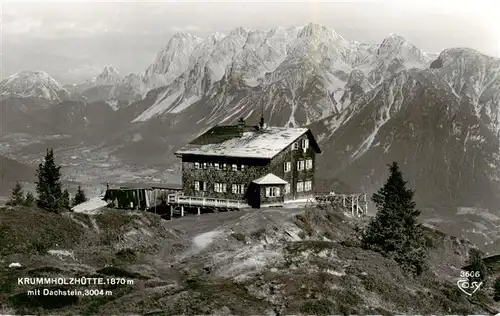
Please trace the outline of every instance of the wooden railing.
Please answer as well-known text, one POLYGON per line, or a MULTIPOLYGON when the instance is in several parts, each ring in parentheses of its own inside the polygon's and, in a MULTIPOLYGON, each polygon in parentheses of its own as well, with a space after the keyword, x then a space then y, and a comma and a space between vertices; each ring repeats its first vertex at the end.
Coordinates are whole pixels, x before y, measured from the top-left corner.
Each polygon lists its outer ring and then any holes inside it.
POLYGON ((170 194, 168 197, 168 202, 170 203, 181 204, 191 206, 208 206, 217 207, 240 208, 250 207, 248 204, 241 200, 221 199, 217 198, 201 197, 185 196, 178 194, 170 194))
POLYGON ((367 196, 365 193, 343 194, 338 194, 332 191, 333 192, 317 193, 314 199, 315 202, 320 205, 330 204, 335 205, 333 204, 341 205, 346 208, 350 208, 352 215, 355 215, 359 217, 368 215, 368 205, 367 196))

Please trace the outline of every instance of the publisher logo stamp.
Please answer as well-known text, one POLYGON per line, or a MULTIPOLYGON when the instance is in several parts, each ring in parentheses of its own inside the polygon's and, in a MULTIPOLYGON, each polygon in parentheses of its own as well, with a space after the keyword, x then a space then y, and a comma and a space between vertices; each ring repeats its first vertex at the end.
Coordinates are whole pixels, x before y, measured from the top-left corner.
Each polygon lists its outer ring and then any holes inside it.
POLYGON ((460 277, 462 278, 457 281, 457 285, 460 290, 464 293, 469 296, 471 296, 480 289, 480 288, 483 284, 481 273, 478 271, 461 271, 460 277))
POLYGON ((483 282, 475 282, 477 281, 470 282, 466 279, 461 279, 463 280, 458 280, 457 283, 458 288, 463 292, 468 295, 471 296, 482 286, 483 282))

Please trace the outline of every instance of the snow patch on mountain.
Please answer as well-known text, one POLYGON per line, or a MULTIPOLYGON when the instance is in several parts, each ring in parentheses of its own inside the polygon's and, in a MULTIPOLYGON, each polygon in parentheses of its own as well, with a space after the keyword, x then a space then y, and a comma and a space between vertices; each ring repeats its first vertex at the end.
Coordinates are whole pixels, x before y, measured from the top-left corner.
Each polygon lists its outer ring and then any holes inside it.
POLYGON ((23 70, 8 77, 0 82, 0 96, 8 97, 7 96, 26 98, 39 98, 54 102, 59 102, 69 98, 69 93, 63 86, 45 72, 41 71, 33 71, 23 70))
POLYGON ((140 122, 144 122, 169 110, 174 102, 182 95, 182 91, 177 91, 169 95, 165 95, 163 99, 160 100, 141 114, 132 121, 132 123, 140 122))
POLYGON ((176 107, 169 111, 169 113, 179 113, 183 111, 183 110, 187 108, 191 105, 200 100, 200 97, 198 96, 191 96, 175 106, 176 107))

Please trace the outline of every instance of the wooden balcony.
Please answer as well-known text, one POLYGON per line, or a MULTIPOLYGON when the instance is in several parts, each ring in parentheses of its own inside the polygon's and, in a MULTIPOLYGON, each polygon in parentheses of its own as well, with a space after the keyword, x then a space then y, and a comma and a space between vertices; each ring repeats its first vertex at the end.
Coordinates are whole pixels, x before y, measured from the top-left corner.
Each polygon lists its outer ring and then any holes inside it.
POLYGON ((201 197, 186 196, 179 194, 169 194, 168 197, 168 204, 175 204, 183 206, 204 207, 227 208, 249 208, 250 206, 242 200, 222 199, 217 198, 201 197))

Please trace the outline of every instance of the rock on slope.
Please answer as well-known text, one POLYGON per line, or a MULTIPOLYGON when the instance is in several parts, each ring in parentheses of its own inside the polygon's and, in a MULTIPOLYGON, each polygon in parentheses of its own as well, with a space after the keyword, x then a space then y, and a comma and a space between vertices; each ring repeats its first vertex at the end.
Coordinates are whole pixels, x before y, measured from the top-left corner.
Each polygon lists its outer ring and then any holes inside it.
MULTIPOLYGON (((113 211, 91 216, 73 213, 60 215, 25 209, 8 210, 0 209, 0 239, 2 260, 0 270, 1 301, 17 312, 45 311, 51 313, 93 314, 124 313, 207 314, 335 314, 452 313, 465 314, 485 312, 482 307, 472 303, 455 287, 456 269, 462 266, 468 246, 456 239, 432 231, 428 232, 432 272, 418 279, 408 278, 394 262, 375 253, 361 250, 354 240, 353 220, 334 210, 268 210, 207 214, 164 222, 154 214, 113 211), (27 275, 38 276, 100 276, 111 275, 134 279, 135 285, 104 286, 113 292, 113 296, 96 298, 65 298, 36 300, 26 295, 29 286, 17 286, 17 277, 27 275), (6 266, 13 261, 22 263, 22 270, 9 270, 6 266), (36 225, 28 225, 30 221, 36 221, 36 225)), ((483 295, 476 295, 481 302, 491 304, 483 295)))

